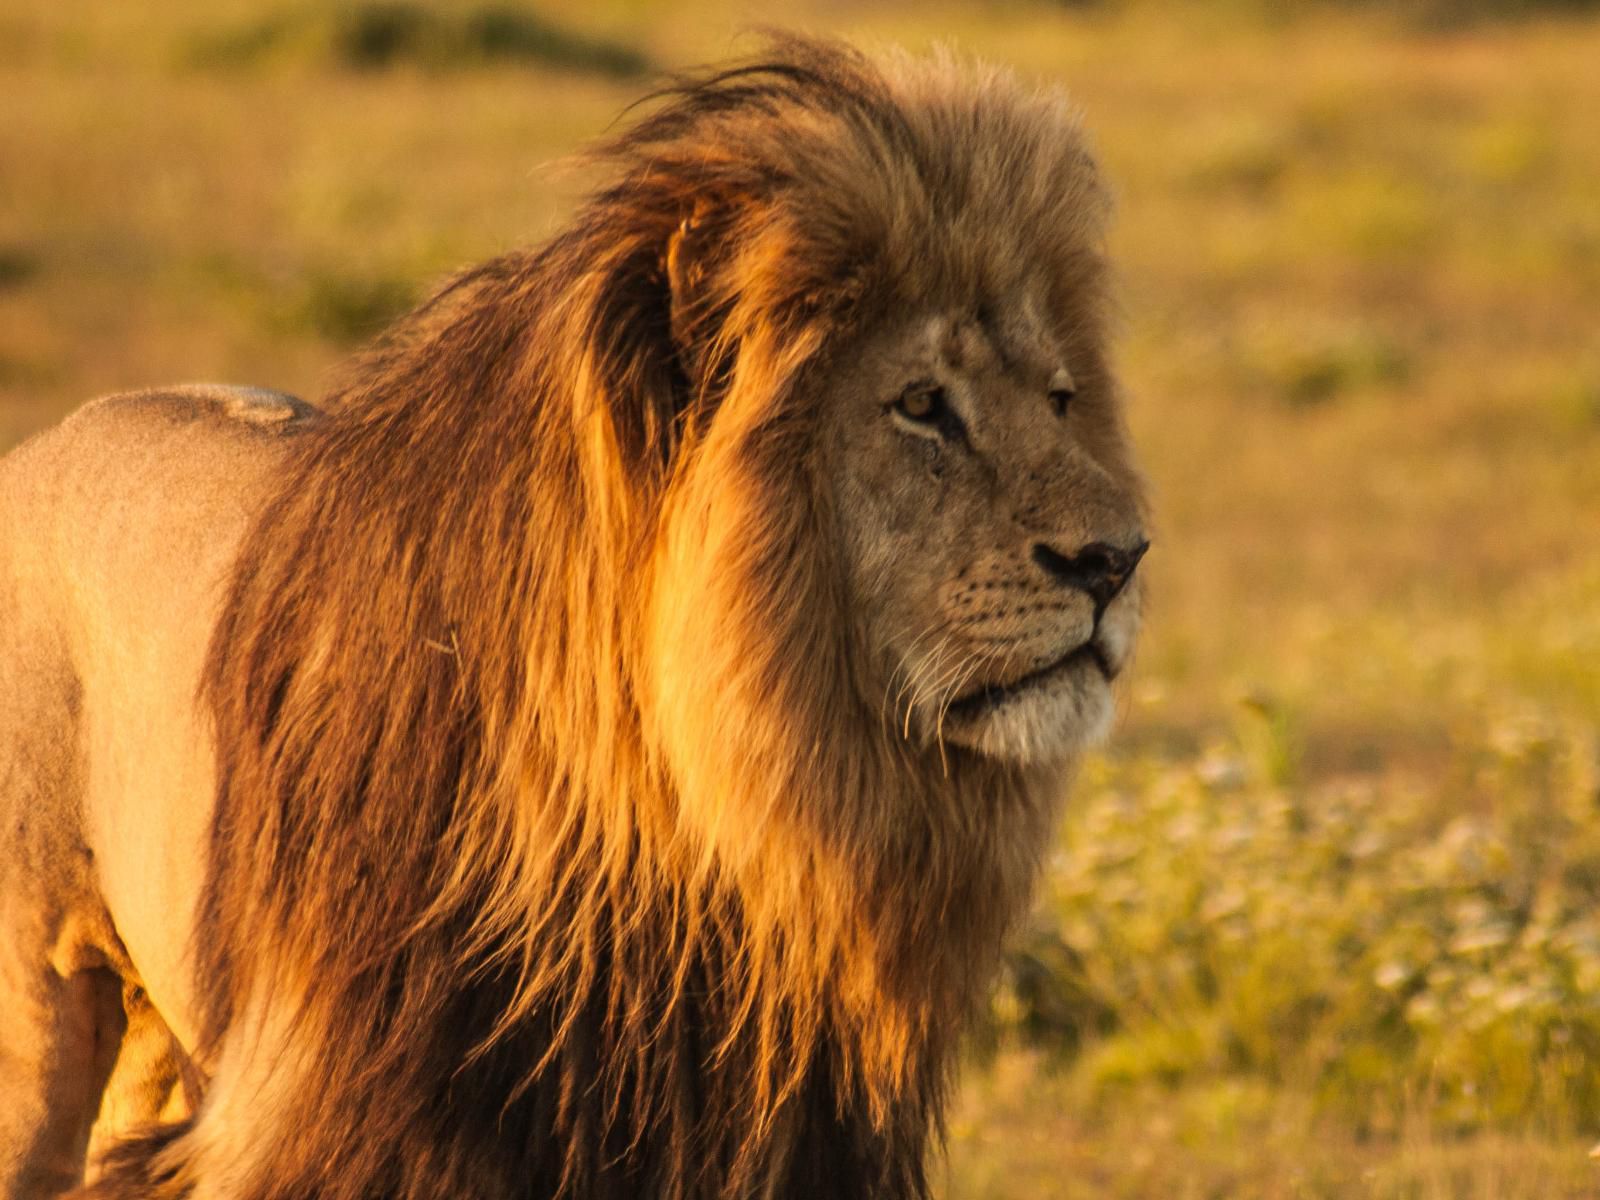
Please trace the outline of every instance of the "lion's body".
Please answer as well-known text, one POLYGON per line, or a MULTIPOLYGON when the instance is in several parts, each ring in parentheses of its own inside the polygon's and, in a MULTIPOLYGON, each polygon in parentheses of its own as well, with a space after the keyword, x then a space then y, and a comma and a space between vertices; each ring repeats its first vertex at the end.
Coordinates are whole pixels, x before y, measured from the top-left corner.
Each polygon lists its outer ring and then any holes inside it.
POLYGON ((43 1195, 74 1183, 82 1171, 90 1120, 103 1110, 102 1135, 125 1134, 183 1104, 167 1021, 190 1046, 199 1025, 187 947, 202 884, 214 783, 210 740, 195 701, 208 642, 236 550, 280 463, 283 437, 298 422, 288 401, 268 393, 194 387, 105 399, 0 462, 0 657, 6 686, 0 689, 0 909, 7 937, 0 944, 0 1008, 9 1018, 0 1046, 0 1195, 43 1195), (118 1069, 102 1110, 99 1091, 114 1054, 118 1069), (54 1120, 45 1120, 30 1093, 46 1095, 54 1120), (146 990, 149 1000, 123 994, 125 984, 146 990))
POLYGON ((1137 622, 1141 500, 1103 347, 1102 195, 1061 101, 940 63, 879 68, 843 48, 789 40, 773 62, 691 83, 603 152, 618 174, 553 242, 463 274, 360 359, 317 411, 267 394, 192 392, 107 401, 24 448, 0 472, 0 671, 24 684, 0 701, 0 917, 22 936, 0 979, 29 1015, 27 1036, 0 1035, 0 1050, 27 1068, 0 1098, 0 1187, 28 1200, 73 1177, 114 1055, 101 1137, 159 1119, 105 1157, 98 1195, 205 1200, 922 1197, 957 1038, 1033 881, 1074 750, 1102 731, 1137 622))

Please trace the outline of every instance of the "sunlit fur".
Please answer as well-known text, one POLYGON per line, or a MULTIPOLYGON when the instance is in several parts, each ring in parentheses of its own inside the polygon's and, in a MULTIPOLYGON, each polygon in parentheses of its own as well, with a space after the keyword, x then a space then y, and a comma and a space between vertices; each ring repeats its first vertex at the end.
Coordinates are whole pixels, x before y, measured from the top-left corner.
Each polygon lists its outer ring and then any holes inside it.
POLYGON ((338 1200, 534 1197, 923 1197, 957 1038, 1034 877, 1065 778, 1063 762, 1035 766, 906 739, 880 717, 885 690, 839 565, 833 495, 813 467, 817 391, 844 336, 897 307, 977 295, 1039 266, 1099 319, 1101 190, 1064 101, 943 59, 871 61, 835 45, 785 39, 759 64, 684 83, 597 155, 611 178, 550 244, 469 271, 404 322, 337 387, 242 555, 205 679, 221 758, 212 873, 196 948, 211 1088, 197 1117, 123 1149, 100 1186, 104 1194, 338 1200))

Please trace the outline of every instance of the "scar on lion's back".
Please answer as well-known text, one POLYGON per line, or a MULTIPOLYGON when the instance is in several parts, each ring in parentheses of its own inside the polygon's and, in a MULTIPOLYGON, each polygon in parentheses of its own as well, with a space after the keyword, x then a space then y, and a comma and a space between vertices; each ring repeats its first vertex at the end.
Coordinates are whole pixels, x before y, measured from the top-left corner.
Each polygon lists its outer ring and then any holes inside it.
POLYGON ((264 388, 206 383, 193 383, 148 389, 118 397, 145 410, 156 410, 169 419, 182 423, 214 417, 268 431, 287 432, 313 418, 319 410, 307 402, 288 394, 264 388))

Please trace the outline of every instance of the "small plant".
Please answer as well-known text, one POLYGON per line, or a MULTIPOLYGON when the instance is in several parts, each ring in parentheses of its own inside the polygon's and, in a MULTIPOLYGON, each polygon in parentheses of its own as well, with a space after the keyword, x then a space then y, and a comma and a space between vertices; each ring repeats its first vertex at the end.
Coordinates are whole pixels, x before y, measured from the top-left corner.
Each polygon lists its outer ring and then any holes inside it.
POLYGON ((22 246, 0 244, 0 291, 18 287, 28 282, 37 274, 40 265, 37 256, 22 246))
POLYGON ((187 58, 196 65, 238 67, 272 60, 301 59, 354 71, 378 71, 409 64, 436 71, 469 69, 492 64, 518 65, 584 72, 619 78, 639 77, 650 69, 649 58, 630 46, 568 30, 533 11, 509 4, 490 4, 460 10, 444 9, 405 0, 373 0, 318 8, 288 9, 231 32, 205 37, 192 45, 187 58))
POLYGON ((317 272, 310 277, 301 295, 286 313, 288 323, 308 328, 321 337, 335 342, 356 343, 374 336, 416 302, 420 292, 416 281, 389 274, 361 274, 317 272))
POLYGON ((1259 332, 1245 355, 1245 372, 1293 408, 1308 408, 1323 405, 1350 394, 1405 383, 1411 372, 1411 358, 1392 337, 1364 325, 1313 322, 1271 327, 1259 332))

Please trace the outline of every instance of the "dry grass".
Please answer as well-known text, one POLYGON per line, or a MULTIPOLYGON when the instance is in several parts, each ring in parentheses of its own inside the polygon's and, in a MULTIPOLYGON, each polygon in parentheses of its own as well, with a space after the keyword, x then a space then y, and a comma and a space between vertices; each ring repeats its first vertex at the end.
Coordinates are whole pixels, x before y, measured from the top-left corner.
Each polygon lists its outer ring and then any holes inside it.
MULTIPOLYGON (((1050 983, 1092 1017, 1072 1028, 1040 1018, 1041 992, 1002 992, 996 1037, 1008 1048, 972 1076, 952 1137, 952 1196, 1575 1198, 1597 1183, 1581 1151, 1600 1129, 1592 1045, 1555 1036, 1595 1025, 1600 982, 1580 938, 1526 951, 1534 916, 1570 934, 1600 895, 1600 873, 1540 840, 1540 813, 1553 812, 1573 847, 1600 840, 1600 340, 1599 20, 1578 12, 1454 26, 1385 16, 1380 5, 1303 7, 1293 19, 1263 19, 1275 6, 1094 5, 1003 0, 973 6, 799 0, 781 19, 916 46, 940 38, 1072 87, 1122 197, 1116 251, 1125 271, 1125 371, 1159 503, 1150 630, 1117 746, 1082 788, 1032 941, 1050 983), (1480 877, 1407 892, 1404 879, 1463 817, 1500 847, 1480 877), (1500 1013, 1494 1031, 1434 1036, 1418 995, 1444 1005, 1469 994, 1500 1013), (1368 824, 1397 833, 1372 870, 1322 871, 1315 855, 1358 843, 1368 824), (1383 977, 1405 994, 1390 1025, 1374 1018, 1378 950, 1411 938, 1397 913, 1422 929, 1383 977), (1344 805, 1364 796, 1353 823, 1306 839, 1271 816, 1344 805), (1216 836, 1225 816, 1245 832, 1191 856, 1168 852, 1185 812, 1216 836), (1554 1011, 1516 991, 1536 969, 1561 975, 1554 1011), (1296 1027, 1285 1012, 1345 1013, 1296 1027), (1466 938, 1474 920, 1502 941, 1466 938), (1239 945, 1218 940, 1231 912, 1239 945)), ((702 62, 740 49, 737 27, 775 15, 750 3, 602 0, 577 19, 512 21, 511 42, 483 41, 482 3, 428 5, 449 55, 403 35, 373 61, 351 59, 347 18, 310 19, 311 7, 237 0, 156 6, 10 0, 0 28, 0 449, 99 390, 202 376, 311 391, 335 359, 442 271, 549 232, 583 181, 552 166, 638 95, 634 64, 702 62)))
POLYGON ((1582 1200, 1595 1194, 1595 1168, 1585 1159, 1583 1143, 1546 1132, 1486 1132, 1466 1139, 1441 1134, 1425 1111, 1416 1113, 1394 1136, 1377 1138, 1355 1134, 1348 1124, 1320 1117, 1315 1101, 1299 1092, 1241 1080, 1140 1093, 1100 1112, 1073 1082, 1042 1067, 1034 1054, 1012 1053, 968 1083, 963 1114, 953 1127, 946 1193, 955 1200, 1367 1200, 1582 1200))

